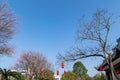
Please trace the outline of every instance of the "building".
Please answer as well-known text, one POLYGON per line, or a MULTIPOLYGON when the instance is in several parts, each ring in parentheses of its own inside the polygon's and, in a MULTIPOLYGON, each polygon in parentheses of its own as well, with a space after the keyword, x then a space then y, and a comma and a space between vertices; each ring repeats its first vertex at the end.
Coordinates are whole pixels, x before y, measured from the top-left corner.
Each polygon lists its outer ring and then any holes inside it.
MULTIPOLYGON (((112 61, 115 71, 116 75, 119 79, 120 80, 120 37, 117 41, 117 45, 113 48, 112 61)), ((107 78, 107 80, 110 80, 111 74, 110 68, 109 67, 106 61, 103 61, 102 66, 101 64, 102 67, 102 71, 105 71, 107 78)), ((99 72, 101 67, 98 67, 98 70, 99 72)))
POLYGON ((62 80, 61 77, 61 75, 54 75, 55 80, 62 80))

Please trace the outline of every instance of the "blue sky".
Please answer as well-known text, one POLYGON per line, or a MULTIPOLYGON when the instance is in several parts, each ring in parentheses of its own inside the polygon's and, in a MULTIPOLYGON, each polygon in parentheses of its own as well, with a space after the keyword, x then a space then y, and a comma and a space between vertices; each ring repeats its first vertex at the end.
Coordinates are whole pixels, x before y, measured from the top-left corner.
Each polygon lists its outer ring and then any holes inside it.
MULTIPOLYGON (((77 19, 82 18, 80 17, 84 14, 89 17, 90 16, 97 10, 95 9, 107 9, 107 10, 115 15, 120 15, 120 0, 114 0, 116 1, 110 0, 7 0, 10 8, 13 10, 16 15, 18 19, 18 23, 17 28, 18 28, 16 36, 11 41, 11 45, 12 43, 15 47, 16 45, 16 50, 15 54, 11 57, 2 56, 0 60, 0 67, 4 67, 7 68, 13 65, 16 61, 16 60, 22 52, 22 51, 26 51, 31 50, 38 51, 44 54, 53 65, 55 65, 56 58, 57 52, 64 53, 65 50, 68 49, 73 46, 76 45, 75 39, 76 35, 75 33, 78 27, 79 27, 77 23, 77 19)), ((102 62, 98 59, 86 59, 82 60, 87 69, 89 69, 88 71, 89 75, 93 76, 94 74, 98 73, 94 68, 95 66, 100 64, 102 62)), ((118 37, 120 37, 120 30, 119 23, 117 23, 117 24, 113 26, 111 30, 110 37, 111 43, 115 43, 113 44, 117 43, 115 42, 118 37)), ((71 67, 72 69, 72 66, 68 66, 71 67)))

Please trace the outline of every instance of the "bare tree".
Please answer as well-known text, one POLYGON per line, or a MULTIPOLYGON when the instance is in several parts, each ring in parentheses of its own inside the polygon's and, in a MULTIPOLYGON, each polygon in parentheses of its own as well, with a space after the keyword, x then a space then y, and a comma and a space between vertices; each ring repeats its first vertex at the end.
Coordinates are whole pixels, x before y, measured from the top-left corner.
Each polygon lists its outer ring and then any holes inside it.
POLYGON ((109 34, 111 27, 116 21, 116 20, 120 18, 118 17, 116 18, 111 14, 107 11, 105 10, 98 10, 93 14, 92 19, 93 20, 85 20, 84 22, 84 19, 80 21, 80 27, 77 32, 77 38, 78 40, 83 41, 86 46, 85 48, 76 47, 71 50, 67 51, 68 52, 64 55, 60 54, 59 53, 57 57, 59 61, 60 60, 69 61, 74 61, 80 59, 90 57, 101 57, 105 59, 111 69, 112 74, 113 78, 113 80, 117 80, 116 79, 114 75, 114 70, 113 72, 114 68, 112 62, 112 51, 111 51, 112 49, 108 39, 109 39, 109 34), (93 45, 88 46, 87 43, 91 44, 93 45))
POLYGON ((19 69, 27 71, 26 72, 27 78, 28 76, 30 80, 31 78, 32 80, 33 76, 35 76, 41 72, 39 71, 43 71, 41 70, 48 68, 46 69, 51 69, 51 65, 43 54, 38 53, 40 52, 29 51, 27 52, 23 52, 20 58, 17 63, 16 62, 15 68, 19 70, 19 69))
POLYGON ((13 38, 13 37, 15 33, 16 19, 14 15, 10 9, 9 10, 6 4, 7 3, 1 2, 0 2, 0 54, 8 54, 6 55, 13 53, 13 48, 8 45, 8 41, 13 38))

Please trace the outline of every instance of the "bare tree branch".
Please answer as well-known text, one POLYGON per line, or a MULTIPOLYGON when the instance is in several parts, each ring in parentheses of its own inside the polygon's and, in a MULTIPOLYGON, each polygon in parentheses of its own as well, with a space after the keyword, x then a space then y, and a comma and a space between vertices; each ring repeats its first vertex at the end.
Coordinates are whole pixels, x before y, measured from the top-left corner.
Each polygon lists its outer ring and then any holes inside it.
MULTIPOLYGON (((97 10, 93 15, 91 20, 84 20, 86 21, 82 20, 80 23, 80 27, 77 31, 77 39, 81 41, 85 41, 84 42, 86 46, 85 48, 77 47, 76 49, 76 47, 71 50, 67 51, 66 54, 62 55, 63 54, 58 54, 58 60, 71 61, 79 60, 80 59, 90 57, 101 57, 105 59, 105 60, 108 64, 111 69, 115 69, 114 68, 112 64, 112 52, 109 52, 112 50, 110 45, 109 42, 108 43, 110 29, 113 24, 114 22, 115 24, 115 21, 112 14, 111 14, 106 10, 97 10), (92 43, 89 43, 89 41, 92 41, 92 43), (87 44, 91 44, 90 46, 87 44)), ((112 73, 113 79, 115 80, 114 76, 113 71, 111 71, 112 73)), ((119 16, 118 18, 120 18, 119 16)))
POLYGON ((16 27, 16 19, 14 15, 10 9, 8 7, 6 3, 2 2, 0 4, 0 54, 3 55, 1 54, 6 54, 11 55, 9 54, 13 53, 14 49, 11 49, 13 48, 9 46, 8 41, 13 38, 14 35, 16 30, 15 31, 16 27))

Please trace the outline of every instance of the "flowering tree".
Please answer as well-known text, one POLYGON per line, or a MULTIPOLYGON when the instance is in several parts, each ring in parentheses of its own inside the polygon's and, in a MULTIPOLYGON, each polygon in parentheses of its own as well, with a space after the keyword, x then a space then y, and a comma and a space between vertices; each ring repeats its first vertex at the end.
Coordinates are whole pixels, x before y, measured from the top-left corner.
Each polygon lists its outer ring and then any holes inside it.
POLYGON ((39 53, 40 52, 29 51, 27 52, 23 52, 20 58, 16 64, 15 67, 17 69, 25 70, 26 72, 26 77, 30 79, 31 79, 39 74, 41 70, 46 69, 46 68, 51 69, 51 64, 49 63, 44 55, 39 53))
POLYGON ((38 76, 38 79, 43 80, 54 80, 54 72, 48 69, 45 69, 41 71, 38 76))

